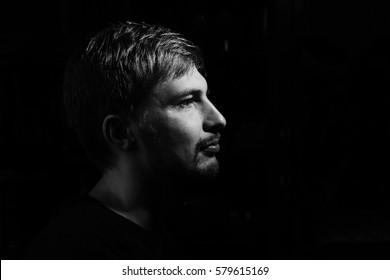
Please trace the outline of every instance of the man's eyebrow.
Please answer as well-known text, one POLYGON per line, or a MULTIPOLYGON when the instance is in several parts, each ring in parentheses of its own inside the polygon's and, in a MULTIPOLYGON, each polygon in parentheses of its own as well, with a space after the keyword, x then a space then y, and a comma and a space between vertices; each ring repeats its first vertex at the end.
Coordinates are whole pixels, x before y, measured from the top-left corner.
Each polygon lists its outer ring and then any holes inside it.
MULTIPOLYGON (((202 90, 198 89, 186 89, 182 91, 181 91, 176 94, 174 98, 179 98, 184 97, 190 95, 200 95, 204 92, 202 90)), ((207 90, 206 95, 208 95, 209 94, 209 90, 207 90)))

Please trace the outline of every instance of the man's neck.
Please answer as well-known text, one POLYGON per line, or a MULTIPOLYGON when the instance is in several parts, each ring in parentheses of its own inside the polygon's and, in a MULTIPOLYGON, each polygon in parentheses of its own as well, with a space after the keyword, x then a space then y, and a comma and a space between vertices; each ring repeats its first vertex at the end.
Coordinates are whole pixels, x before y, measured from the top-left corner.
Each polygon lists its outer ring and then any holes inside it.
POLYGON ((153 228, 152 205, 152 198, 148 194, 148 188, 151 188, 147 184, 146 180, 139 173, 134 171, 134 169, 122 168, 117 168, 105 171, 102 177, 90 192, 89 195, 93 197, 102 203, 111 210, 144 228, 150 230, 153 228))

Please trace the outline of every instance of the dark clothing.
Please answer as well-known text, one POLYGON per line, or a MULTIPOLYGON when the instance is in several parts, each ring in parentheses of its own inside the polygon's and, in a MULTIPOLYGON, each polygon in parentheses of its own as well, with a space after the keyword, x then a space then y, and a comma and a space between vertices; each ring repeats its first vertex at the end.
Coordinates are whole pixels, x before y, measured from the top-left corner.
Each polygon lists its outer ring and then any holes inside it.
POLYGON ((130 259, 180 259, 184 257, 180 250, 174 245, 173 241, 164 234, 159 235, 146 230, 138 225, 114 212, 95 199, 89 196, 84 198, 76 205, 58 217, 47 227, 41 232, 26 253, 24 259, 130 259))

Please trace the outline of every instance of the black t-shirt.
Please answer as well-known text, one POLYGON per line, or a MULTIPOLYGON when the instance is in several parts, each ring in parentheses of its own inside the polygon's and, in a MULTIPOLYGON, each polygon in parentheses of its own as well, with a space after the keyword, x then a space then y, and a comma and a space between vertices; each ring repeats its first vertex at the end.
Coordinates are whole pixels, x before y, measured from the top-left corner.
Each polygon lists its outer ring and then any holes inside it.
POLYGON ((172 239, 166 234, 155 234, 141 227, 111 210, 98 201, 88 196, 81 199, 80 202, 57 218, 39 234, 25 254, 23 259, 112 259, 116 260, 125 259, 181 259, 185 257, 181 250, 174 243, 172 239))

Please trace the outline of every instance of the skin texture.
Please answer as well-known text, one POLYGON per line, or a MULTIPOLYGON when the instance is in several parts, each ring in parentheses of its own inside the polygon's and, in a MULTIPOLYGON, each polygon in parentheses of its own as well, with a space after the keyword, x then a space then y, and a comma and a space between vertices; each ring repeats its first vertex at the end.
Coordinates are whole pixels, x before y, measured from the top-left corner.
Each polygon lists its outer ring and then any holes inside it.
POLYGON ((224 117, 209 100, 207 83, 204 77, 194 68, 185 75, 175 79, 169 79, 156 85, 143 107, 144 112, 143 119, 139 126, 137 136, 144 163, 147 167, 173 175, 181 175, 176 172, 197 177, 214 177, 219 169, 219 163, 215 156, 219 148, 218 142, 221 130, 225 127, 226 121, 224 117))

